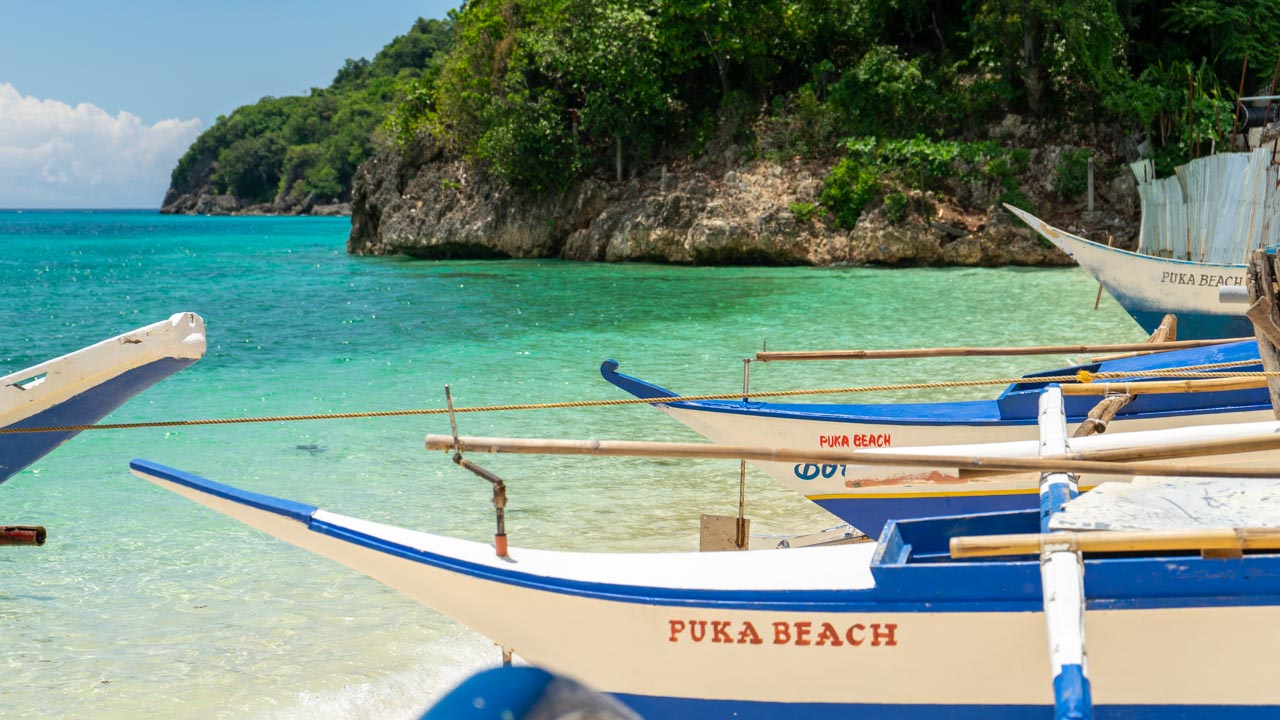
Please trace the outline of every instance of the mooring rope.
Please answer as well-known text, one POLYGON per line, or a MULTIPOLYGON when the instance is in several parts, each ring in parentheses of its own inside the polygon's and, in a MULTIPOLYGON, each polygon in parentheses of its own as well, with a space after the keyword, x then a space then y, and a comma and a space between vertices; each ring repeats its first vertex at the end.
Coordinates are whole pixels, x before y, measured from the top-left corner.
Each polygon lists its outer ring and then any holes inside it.
MULTIPOLYGON (((1022 384, 1059 383, 1090 383, 1141 377, 1204 378, 1261 378, 1280 377, 1280 371, 1235 372, 1217 371, 1226 368, 1259 364, 1257 360, 1245 360, 1160 370, 1093 373, 1082 370, 1073 375, 983 379, 845 387, 841 388, 772 391, 752 391, 747 395, 752 398, 775 398, 808 395, 841 394, 1022 384)), ((242 424, 449 414, 448 407, 400 410, 185 420, 35 427, 0 427, 0 435, 51 432, 76 432, 92 430, 109 430, 242 424)), ((668 397, 567 401, 548 403, 495 405, 453 408, 454 413, 472 413, 678 403, 711 400, 738 400, 743 398, 743 392, 668 397)))

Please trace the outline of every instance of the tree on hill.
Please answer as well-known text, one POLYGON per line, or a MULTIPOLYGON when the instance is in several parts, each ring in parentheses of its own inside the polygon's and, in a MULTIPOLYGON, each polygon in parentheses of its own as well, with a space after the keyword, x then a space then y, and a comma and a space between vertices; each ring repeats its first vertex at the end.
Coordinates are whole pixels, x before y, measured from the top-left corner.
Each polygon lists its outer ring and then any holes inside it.
POLYGON ((320 203, 349 200, 351 180, 357 166, 373 153, 373 132, 379 128, 402 85, 433 76, 432 65, 446 54, 451 44, 452 24, 450 20, 428 20, 419 18, 407 34, 396 37, 372 59, 348 59, 328 88, 313 88, 307 96, 267 97, 222 116, 194 142, 172 173, 171 188, 178 193, 195 193, 205 187, 219 194, 230 194, 250 203, 311 199, 320 203))
POLYGON ((963 3, 915 0, 471 0, 451 15, 456 39, 437 76, 420 82, 398 100, 387 124, 403 144, 423 134, 506 180, 516 192, 541 193, 591 174, 615 180, 655 162, 700 157, 712 143, 737 149, 741 156, 822 157, 841 160, 827 181, 832 213, 851 223, 863 203, 876 196, 880 174, 899 173, 909 185, 929 176, 978 172, 1017 196, 1008 178, 1022 156, 978 142, 1007 112, 1082 126, 1100 122, 1150 137, 1160 169, 1224 142, 1230 131, 1236 78, 1246 53, 1254 60, 1248 87, 1266 87, 1269 65, 1280 51, 1280 5, 1264 0, 977 0, 963 3))

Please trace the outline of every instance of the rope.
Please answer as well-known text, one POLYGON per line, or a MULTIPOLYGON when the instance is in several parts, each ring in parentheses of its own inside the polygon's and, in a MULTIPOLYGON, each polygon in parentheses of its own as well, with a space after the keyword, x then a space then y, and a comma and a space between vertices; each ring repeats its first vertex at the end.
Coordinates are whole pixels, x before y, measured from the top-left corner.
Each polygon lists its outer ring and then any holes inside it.
MULTIPOLYGON (((1083 370, 1074 375, 967 380, 848 387, 840 388, 750 392, 749 398, 775 398, 808 395, 841 394, 1022 384, 1094 382, 1139 377, 1242 378, 1263 378, 1280 377, 1277 371, 1249 372, 1225 372, 1212 370, 1259 364, 1255 359, 1171 369, 1130 372, 1089 373, 1083 370)), ((61 426, 0 428, 0 435, 51 432, 78 432, 92 430, 109 430, 241 424, 448 414, 448 407, 401 410, 230 418, 61 426)), ((663 404, 712 400, 736 400, 744 398, 742 392, 651 398, 568 401, 549 403, 496 405, 453 408, 454 413, 468 413, 663 404)))

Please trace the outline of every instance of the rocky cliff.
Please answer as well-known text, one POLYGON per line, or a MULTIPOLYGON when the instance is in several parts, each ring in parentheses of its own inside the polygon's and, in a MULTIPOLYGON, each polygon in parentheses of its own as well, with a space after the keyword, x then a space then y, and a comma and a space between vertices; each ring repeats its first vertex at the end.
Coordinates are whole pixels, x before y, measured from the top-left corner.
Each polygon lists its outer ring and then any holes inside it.
MULTIPOLYGON (((735 161, 740 152, 734 146, 698 162, 655 166, 640 176, 620 182, 587 179, 558 194, 533 198, 517 193, 425 142, 407 154, 381 151, 359 169, 353 182, 352 226, 347 251, 357 254, 402 254, 426 258, 490 257, 541 258, 599 261, 649 261, 690 264, 929 265, 1068 265, 1072 260, 1037 237, 998 206, 998 188, 959 186, 942 191, 906 192, 910 209, 899 222, 890 221, 881 203, 871 203, 852 229, 841 229, 814 207, 831 164, 812 161, 735 161)), ((1040 146, 1020 184, 1038 211, 1051 221, 1096 237, 1114 237, 1124 247, 1136 232, 1136 190, 1127 169, 1099 185, 1098 213, 1084 214, 1082 201, 1063 203, 1052 189, 1052 171, 1064 148, 1040 146)), ((1099 160, 1123 168, 1123 160, 1104 155, 1099 160)), ((1024 129, 1015 121, 1007 132, 1016 134, 1024 129)))
POLYGON ((342 216, 351 214, 351 204, 342 202, 329 204, 317 203, 313 196, 300 199, 294 197, 278 198, 270 203, 255 203, 227 194, 217 194, 209 187, 198 188, 189 192, 181 192, 171 187, 166 193, 160 210, 160 214, 239 215, 309 215, 342 216))

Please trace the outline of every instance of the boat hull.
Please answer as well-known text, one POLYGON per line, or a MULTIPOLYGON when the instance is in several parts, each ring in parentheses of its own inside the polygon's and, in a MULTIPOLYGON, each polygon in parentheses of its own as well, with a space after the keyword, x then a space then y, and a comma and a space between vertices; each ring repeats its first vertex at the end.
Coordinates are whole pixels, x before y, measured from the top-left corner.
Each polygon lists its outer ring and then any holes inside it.
MULTIPOLYGON (((193 313, 178 313, 167 320, 144 327, 0 378, 0 429, 88 426, 97 422, 137 394, 197 361, 206 349, 203 319, 193 313)), ((78 434, 79 430, 0 434, 0 483, 4 481, 78 434)))
MULTIPOLYGON (((841 465, 752 461, 753 466, 871 537, 877 537, 890 519, 1011 510, 1039 508, 1038 474, 1018 474, 976 478, 950 466, 916 467, 841 465)), ((930 448, 933 454, 977 455, 977 446, 1005 457, 1036 457, 1037 427, 1026 423, 993 423, 981 425, 895 425, 768 417, 746 413, 717 412, 674 405, 658 405, 660 410, 717 444, 765 447, 830 449, 834 447, 873 451, 930 448), (871 444, 865 438, 878 438, 871 444)), ((1104 449, 1136 442, 1125 435, 1176 430, 1194 422, 1197 427, 1218 427, 1223 436, 1243 436, 1263 431, 1251 427, 1275 419, 1271 410, 1233 408, 1193 415, 1173 415, 1114 421, 1106 434, 1071 441, 1075 450, 1104 449)), ((1203 458, 1200 463, 1227 467, 1280 465, 1280 451, 1203 458)), ((1082 487, 1091 487, 1103 478, 1084 474, 1078 479, 1082 487)), ((1205 437, 1172 436, 1188 442, 1205 437)), ((1192 462, 1184 457, 1176 462, 1192 462)))
MULTIPOLYGON (((780 404, 731 400, 662 402, 678 396, 673 391, 618 372, 616 360, 602 363, 603 378, 636 397, 654 400, 654 406, 699 434, 719 444, 773 448, 900 452, 904 449, 933 448, 932 453, 965 456, 979 454, 973 446, 1008 457, 1036 457, 1038 429, 1032 411, 1045 384, 1040 377, 1074 375, 1078 369, 1143 373, 1177 367, 1246 362, 1256 359, 1256 343, 1243 342, 1092 364, 1026 376, 995 400, 885 405, 780 404)), ((752 461, 758 469, 870 536, 877 537, 889 519, 1038 508, 1038 476, 1029 474, 982 477, 966 476, 953 466, 919 467, 870 466, 752 461)), ((1193 424, 1224 438, 1262 431, 1249 425, 1275 419, 1265 390, 1139 395, 1108 425, 1107 433, 1072 441, 1076 450, 1105 449, 1142 441, 1123 438, 1126 434, 1175 430, 1193 424)), ((1225 466, 1280 463, 1278 452, 1205 458, 1204 463, 1225 466)), ((1097 400, 1097 396, 1068 397, 1072 432, 1097 400)), ((1082 487, 1090 487, 1100 479, 1085 474, 1079 478, 1082 487)), ((1194 442, 1205 437, 1177 436, 1179 442, 1194 442)), ((1256 370, 1261 366, 1237 367, 1231 369, 1256 370)), ((1163 442, 1155 436, 1148 443, 1163 442)))
POLYGON ((1244 286, 1245 265, 1205 263, 1149 256, 1101 245, 1056 228, 1022 210, 1006 205, 1008 209, 1047 240, 1072 257, 1111 294, 1126 312, 1148 332, 1154 332, 1166 314, 1172 313, 1178 317, 1177 337, 1184 340, 1247 337, 1253 334, 1252 324, 1244 315, 1245 306, 1224 304, 1219 301, 1219 288, 1225 286, 1244 286))
MULTIPOLYGON (((133 461, 133 474, 289 542, 349 566, 469 626, 535 665, 614 695, 648 718, 1044 718, 1054 703, 1037 562, 948 562, 927 560, 944 549, 948 536, 922 520, 914 534, 897 529, 878 544, 734 553, 621 555, 551 552, 512 548, 508 558, 496 557, 491 546, 373 523, 226 486, 146 461, 133 461)), ((1280 707, 1273 648, 1280 638, 1280 556, 1265 555, 1234 561, 1168 558, 1088 561, 1086 571, 1086 633, 1097 718, 1273 718, 1280 707)), ((1036 512, 947 520, 948 533, 1001 529, 1012 533, 1039 526, 1036 512)))

